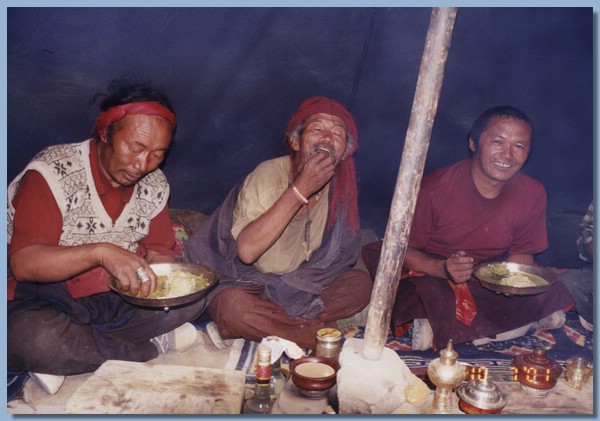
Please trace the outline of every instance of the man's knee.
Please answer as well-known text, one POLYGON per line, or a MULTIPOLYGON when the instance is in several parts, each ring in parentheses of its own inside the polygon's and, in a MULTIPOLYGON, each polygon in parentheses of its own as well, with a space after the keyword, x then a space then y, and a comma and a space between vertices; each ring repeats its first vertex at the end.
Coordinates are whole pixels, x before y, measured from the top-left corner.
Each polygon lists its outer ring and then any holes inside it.
POLYGON ((57 343, 62 340, 62 334, 66 329, 69 322, 67 316, 63 313, 58 313, 54 311, 36 310, 34 311, 25 311, 15 314, 9 316, 7 322, 7 358, 10 369, 20 369, 24 366, 34 365, 37 360, 43 361, 49 359, 49 350, 54 348, 53 344, 57 343))
POLYGON ((238 288, 227 288, 218 292, 212 299, 208 307, 209 314, 214 321, 221 327, 221 325, 226 323, 230 320, 240 320, 240 313, 243 317, 243 308, 247 298, 247 293, 238 288))
POLYGON ((372 291, 374 285, 374 281, 368 273, 360 270, 359 270, 354 269, 359 272, 359 273, 355 275, 357 278, 362 290, 367 292, 370 294, 372 291))
POLYGON ((24 311, 9 316, 7 323, 7 336, 9 343, 14 342, 31 342, 36 343, 40 341, 46 341, 51 337, 60 333, 68 322, 66 315, 55 311, 37 310, 32 311, 24 311))
POLYGON ((352 269, 344 273, 343 278, 343 287, 347 296, 351 296, 358 301, 364 302, 364 307, 370 302, 373 286, 373 281, 368 273, 359 269, 352 269))

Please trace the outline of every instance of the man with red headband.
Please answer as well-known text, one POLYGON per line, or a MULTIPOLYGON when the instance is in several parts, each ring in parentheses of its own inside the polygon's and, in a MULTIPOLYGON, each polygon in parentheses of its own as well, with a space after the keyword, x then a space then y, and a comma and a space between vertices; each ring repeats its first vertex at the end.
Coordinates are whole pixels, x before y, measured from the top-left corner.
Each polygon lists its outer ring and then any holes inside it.
POLYGON ((317 329, 336 326, 336 320, 350 317, 365 308, 370 301, 372 281, 367 272, 352 268, 358 258, 360 250, 360 229, 357 200, 357 185, 353 156, 358 146, 358 134, 353 117, 341 104, 329 98, 313 97, 304 101, 288 123, 286 133, 289 156, 283 156, 263 162, 233 189, 221 205, 185 244, 187 261, 209 265, 221 275, 219 287, 209 294, 208 311, 218 330, 207 329, 216 346, 222 346, 222 339, 243 338, 256 341, 272 334, 294 342, 304 348, 314 348, 317 329))
POLYGON ((8 187, 8 234, 10 270, 8 298, 8 369, 18 373, 28 373, 49 393, 56 393, 65 376, 94 371, 108 359, 147 361, 166 351, 191 345, 196 338, 196 329, 188 322, 198 317, 204 308, 191 306, 165 311, 141 309, 128 304, 108 288, 109 276, 115 276, 126 290, 146 296, 156 289, 156 276, 148 264, 175 261, 171 250, 175 242, 167 205, 169 185, 159 166, 170 146, 176 125, 176 118, 166 97, 152 86, 114 82, 101 103, 92 138, 80 143, 51 146, 38 153, 8 187))

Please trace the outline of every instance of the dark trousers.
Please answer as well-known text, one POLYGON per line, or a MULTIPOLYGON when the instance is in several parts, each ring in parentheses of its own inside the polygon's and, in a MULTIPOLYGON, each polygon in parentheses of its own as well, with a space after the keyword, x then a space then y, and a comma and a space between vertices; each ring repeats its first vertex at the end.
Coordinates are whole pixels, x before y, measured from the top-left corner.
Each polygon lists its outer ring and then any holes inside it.
POLYGON ((561 272, 559 272, 558 277, 563 284, 568 288, 576 303, 575 309, 582 318, 592 324, 594 319, 593 316, 594 306, 593 301, 594 279, 593 268, 587 268, 582 270, 574 269, 567 269, 561 272))
POLYGON ((166 312, 162 309, 139 308, 129 304, 113 291, 78 299, 71 298, 63 284, 18 284, 15 300, 8 303, 7 339, 7 368, 12 371, 29 371, 59 375, 71 375, 95 371, 104 362, 109 359, 143 362, 158 357, 158 350, 149 340, 154 337, 170 331, 200 316, 206 307, 203 300, 189 305, 171 308, 166 312))

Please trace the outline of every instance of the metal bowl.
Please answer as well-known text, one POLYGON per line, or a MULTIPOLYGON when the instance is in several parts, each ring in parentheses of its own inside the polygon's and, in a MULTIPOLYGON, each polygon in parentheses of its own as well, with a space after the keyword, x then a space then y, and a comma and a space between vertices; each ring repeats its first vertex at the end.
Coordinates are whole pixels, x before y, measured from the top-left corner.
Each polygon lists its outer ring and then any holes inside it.
POLYGON ((474 275, 480 282, 482 286, 490 290, 507 295, 534 295, 547 291, 557 280, 557 274, 547 268, 527 265, 509 262, 493 262, 480 265, 475 268, 474 275), (502 279, 506 276, 520 274, 527 276, 536 285, 522 287, 503 284, 502 279), (498 265, 504 265, 509 273, 498 274, 491 270, 498 268, 498 265))
POLYGON ((135 305, 147 307, 162 307, 166 310, 171 307, 190 303, 204 296, 218 281, 216 273, 211 269, 206 266, 197 264, 181 263, 161 263, 159 264, 151 264, 150 266, 157 276, 158 280, 157 291, 160 287, 160 283, 164 281, 164 277, 168 277, 172 272, 186 272, 195 275, 200 275, 203 277, 202 282, 197 282, 196 287, 192 293, 186 295, 162 297, 161 296, 151 297, 145 297, 134 295, 120 289, 120 282, 112 276, 109 282, 109 287, 127 301, 135 305))

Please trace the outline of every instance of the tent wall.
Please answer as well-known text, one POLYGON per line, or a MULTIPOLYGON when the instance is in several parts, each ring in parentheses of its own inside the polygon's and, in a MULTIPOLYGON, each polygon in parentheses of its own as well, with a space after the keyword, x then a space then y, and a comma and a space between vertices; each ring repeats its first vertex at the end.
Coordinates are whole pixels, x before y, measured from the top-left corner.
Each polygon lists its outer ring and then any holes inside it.
MULTIPOLYGON (((163 167, 172 185, 171 206, 210 213, 225 196, 228 190, 260 161, 285 153, 281 132, 297 105, 309 95, 332 96, 348 106, 358 122, 360 148, 356 158, 360 187, 360 208, 363 227, 373 228, 380 236, 385 231, 431 10, 427 8, 36 8, 7 8, 7 14, 7 147, 8 151, 7 176, 9 182, 38 150, 50 144, 83 140, 89 135, 97 109, 91 102, 95 94, 102 91, 112 79, 126 77, 155 82, 169 94, 178 115, 179 125, 174 146, 163 167)), ((524 170, 547 186, 549 216, 568 210, 583 212, 593 197, 593 9, 589 8, 459 8, 427 160, 425 173, 468 156, 466 135, 473 120, 490 105, 513 104, 528 113, 536 125, 536 137, 531 157, 524 170)))

